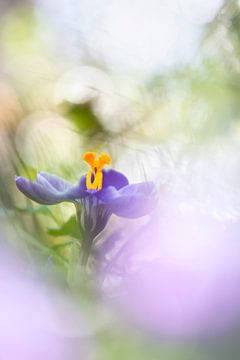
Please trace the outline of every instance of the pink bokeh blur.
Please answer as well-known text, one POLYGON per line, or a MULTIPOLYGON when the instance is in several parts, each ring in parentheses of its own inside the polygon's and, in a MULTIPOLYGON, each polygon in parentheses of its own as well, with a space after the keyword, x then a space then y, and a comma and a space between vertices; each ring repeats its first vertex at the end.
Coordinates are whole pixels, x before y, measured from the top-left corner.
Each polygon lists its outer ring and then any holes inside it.
POLYGON ((125 226, 123 231, 115 234, 111 241, 116 243, 117 250, 112 249, 105 258, 105 267, 103 273, 103 288, 108 300, 130 320, 144 329, 164 337, 175 337, 183 339, 191 339, 197 337, 206 338, 222 334, 237 328, 240 324, 240 293, 239 289, 240 273, 240 248, 238 236, 239 230, 239 223, 230 221, 223 223, 211 217, 196 212, 191 214, 179 211, 169 199, 164 206, 159 207, 147 224, 140 226, 137 231, 125 226), (122 247, 118 244, 123 242, 122 247))

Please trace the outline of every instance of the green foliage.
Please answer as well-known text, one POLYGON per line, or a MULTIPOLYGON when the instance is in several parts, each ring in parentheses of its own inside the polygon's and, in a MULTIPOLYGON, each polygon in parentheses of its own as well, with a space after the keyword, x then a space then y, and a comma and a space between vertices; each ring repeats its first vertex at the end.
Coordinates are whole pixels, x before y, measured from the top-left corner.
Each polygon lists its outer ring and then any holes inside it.
POLYGON ((55 237, 68 236, 72 237, 79 240, 80 238, 80 233, 78 225, 76 220, 76 216, 74 215, 70 217, 67 222, 66 222, 60 226, 55 228, 49 228, 48 230, 48 234, 55 237))

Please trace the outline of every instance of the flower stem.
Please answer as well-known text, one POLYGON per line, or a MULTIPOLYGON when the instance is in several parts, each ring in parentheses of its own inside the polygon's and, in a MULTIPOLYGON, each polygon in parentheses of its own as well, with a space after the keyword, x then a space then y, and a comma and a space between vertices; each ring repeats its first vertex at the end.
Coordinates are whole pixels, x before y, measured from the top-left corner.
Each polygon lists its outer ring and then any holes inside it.
POLYGON ((91 251, 91 245, 90 243, 90 247, 87 241, 83 241, 81 251, 81 266, 82 264, 83 268, 86 268, 88 261, 91 251))
POLYGON ((80 261, 83 268, 86 268, 89 258, 91 252, 92 244, 92 240, 91 240, 86 232, 83 228, 81 219, 82 215, 82 209, 80 204, 78 205, 79 204, 75 205, 76 209, 77 221, 79 227, 80 235, 81 248, 80 261))

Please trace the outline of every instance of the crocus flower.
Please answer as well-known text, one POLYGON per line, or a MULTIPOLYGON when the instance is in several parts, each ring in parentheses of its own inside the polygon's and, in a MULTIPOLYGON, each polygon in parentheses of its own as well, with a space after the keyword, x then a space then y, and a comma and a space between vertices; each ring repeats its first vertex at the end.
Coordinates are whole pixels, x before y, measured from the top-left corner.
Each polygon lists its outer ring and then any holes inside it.
POLYGON ((154 203, 153 198, 154 190, 154 186, 152 182, 146 182, 130 185, 125 175, 113 169, 106 170, 102 168, 110 162, 111 158, 106 154, 102 154, 97 158, 97 153, 91 152, 84 153, 83 159, 90 165, 90 169, 87 175, 82 176, 77 184, 73 184, 55 175, 43 172, 38 173, 36 181, 34 182, 23 177, 16 177, 16 184, 19 190, 29 198, 41 204, 52 205, 66 201, 74 203, 76 207, 78 221, 82 235, 82 250, 87 254, 83 262, 86 262, 93 241, 96 237, 105 227, 112 213, 113 214, 127 218, 137 218, 146 215, 152 210, 154 203))

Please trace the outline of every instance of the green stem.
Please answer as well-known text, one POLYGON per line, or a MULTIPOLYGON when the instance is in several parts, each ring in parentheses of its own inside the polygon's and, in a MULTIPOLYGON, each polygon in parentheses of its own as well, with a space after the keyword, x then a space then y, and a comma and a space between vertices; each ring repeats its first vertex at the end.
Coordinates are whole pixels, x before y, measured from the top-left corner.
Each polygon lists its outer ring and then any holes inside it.
POLYGON ((89 258, 91 251, 93 241, 92 240, 83 229, 81 223, 81 215, 82 209, 80 205, 77 204, 75 205, 76 209, 77 221, 79 228, 81 239, 80 238, 81 246, 81 250, 80 258, 81 264, 83 268, 86 268, 89 258))
POLYGON ((82 244, 81 253, 81 265, 85 268, 87 265, 88 261, 91 251, 91 243, 85 240, 84 240, 82 244))

